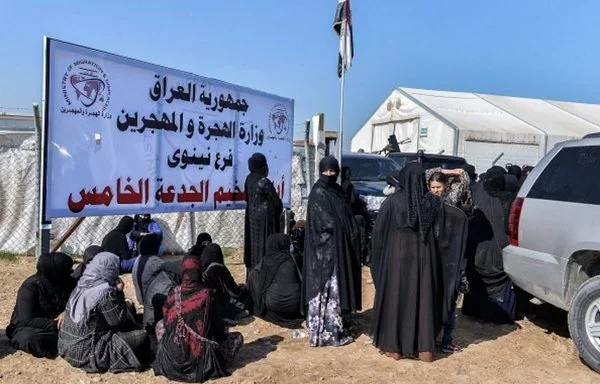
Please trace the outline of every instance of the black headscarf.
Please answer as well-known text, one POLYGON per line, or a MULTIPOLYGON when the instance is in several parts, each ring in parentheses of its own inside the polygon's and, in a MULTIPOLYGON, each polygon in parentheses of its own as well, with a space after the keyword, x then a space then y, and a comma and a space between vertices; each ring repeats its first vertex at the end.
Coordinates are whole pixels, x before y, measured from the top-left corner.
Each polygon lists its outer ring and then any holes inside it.
POLYGON ((92 245, 85 249, 82 263, 80 263, 71 276, 77 280, 82 276, 84 272, 86 267, 97 254, 103 251, 101 247, 96 245, 92 245))
POLYGON ((471 182, 475 182, 477 179, 477 175, 476 170, 474 166, 470 164, 464 164, 462 168, 469 176, 471 182))
POLYGON ((190 254, 197 255, 195 256, 199 257, 202 255, 204 250, 207 245, 212 244, 212 238, 209 233, 204 232, 202 233, 201 233, 197 236, 196 243, 188 252, 190 254))
POLYGON ((134 219, 129 216, 125 216, 123 217, 122 217, 118 224, 115 228, 114 230, 121 233, 125 234, 125 235, 129 233, 133 230, 134 226, 134 219))
POLYGON ((138 243, 138 250, 140 255, 145 256, 151 256, 158 255, 160 248, 161 242, 161 238, 158 234, 153 233, 143 236, 142 236, 138 243))
POLYGON ((508 167, 508 174, 514 175, 517 179, 517 180, 521 178, 522 174, 522 171, 520 167, 516 165, 512 165, 508 167))
POLYGON ((266 158, 263 154, 259 153, 255 153, 248 159, 248 167, 250 172, 257 174, 262 177, 267 177, 269 171, 267 162, 266 158))
POLYGON ((340 172, 339 162, 335 157, 331 156, 326 156, 320 161, 319 166, 319 170, 320 176, 319 180, 330 186, 337 185, 337 179, 340 172), (322 174, 325 170, 332 170, 336 173, 331 176, 326 176, 322 174))
POLYGON ((203 270, 205 270, 213 263, 224 264, 224 256, 221 247, 217 244, 211 243, 206 245, 200 257, 200 264, 203 270))
POLYGON ((40 256, 37 263, 37 274, 51 284, 61 286, 67 281, 71 281, 70 276, 73 271, 72 269, 73 265, 73 261, 71 257, 61 252, 54 253, 47 253, 40 256))
POLYGON ((442 204, 440 199, 436 196, 430 193, 427 188, 424 169, 420 163, 414 162, 407 165, 402 169, 400 178, 403 182, 403 186, 408 214, 407 222, 408 226, 414 230, 419 232, 421 240, 426 241, 429 232, 437 216, 442 204))
POLYGON ((268 237, 266 247, 266 255, 259 270, 258 285, 260 293, 255 298, 255 310, 258 315, 264 315, 265 310, 264 299, 268 289, 272 283, 279 270, 280 266, 287 260, 292 260, 290 251, 291 241, 289 236, 284 234, 273 234, 268 237))
POLYGON ((482 179, 485 190, 490 196, 499 198, 505 190, 505 181, 503 169, 497 166, 491 168, 487 171, 482 179))

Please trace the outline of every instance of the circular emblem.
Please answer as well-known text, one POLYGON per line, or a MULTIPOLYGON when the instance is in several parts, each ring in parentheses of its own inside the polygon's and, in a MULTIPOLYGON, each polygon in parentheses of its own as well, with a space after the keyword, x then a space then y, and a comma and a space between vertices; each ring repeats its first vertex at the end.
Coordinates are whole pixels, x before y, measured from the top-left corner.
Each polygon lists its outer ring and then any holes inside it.
POLYGON ((290 123, 288 115, 287 109, 284 105, 280 104, 276 104, 272 109, 270 113, 269 120, 269 130, 272 136, 281 139, 286 139, 289 131, 289 127, 290 123))
POLYGON ((105 113, 110 101, 110 83, 104 70, 95 62, 87 59, 81 59, 68 66, 68 67, 62 79, 62 90, 63 96, 68 105, 82 106, 86 108, 91 108, 105 113))

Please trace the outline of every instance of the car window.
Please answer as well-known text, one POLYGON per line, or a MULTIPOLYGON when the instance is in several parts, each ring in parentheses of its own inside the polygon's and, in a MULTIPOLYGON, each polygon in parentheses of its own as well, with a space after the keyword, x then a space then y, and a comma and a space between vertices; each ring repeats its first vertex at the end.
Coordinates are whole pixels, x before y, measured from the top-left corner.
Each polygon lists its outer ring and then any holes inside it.
POLYGON ((345 167, 349 167, 351 171, 350 181, 383 181, 393 171, 400 167, 392 160, 388 158, 382 157, 380 158, 361 158, 343 159, 341 164, 345 167))
POLYGON ((535 182, 527 197, 532 198, 568 202, 600 205, 600 146, 588 146, 584 147, 576 147, 564 148, 554 157, 535 182))

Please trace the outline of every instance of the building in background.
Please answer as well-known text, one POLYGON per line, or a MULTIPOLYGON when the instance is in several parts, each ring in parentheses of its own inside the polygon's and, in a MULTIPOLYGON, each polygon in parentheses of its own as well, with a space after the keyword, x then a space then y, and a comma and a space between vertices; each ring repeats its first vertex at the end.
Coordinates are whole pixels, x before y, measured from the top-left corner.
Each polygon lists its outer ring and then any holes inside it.
POLYGON ((399 142, 406 140, 400 147, 403 152, 415 152, 419 150, 431 153, 441 153, 462 156, 480 171, 487 169, 499 157, 498 165, 509 163, 534 165, 559 142, 580 138, 589 133, 600 132, 600 105, 553 101, 469 93, 401 88, 395 88, 352 138, 351 149, 355 151, 377 152, 386 146, 390 135, 395 134, 399 142))

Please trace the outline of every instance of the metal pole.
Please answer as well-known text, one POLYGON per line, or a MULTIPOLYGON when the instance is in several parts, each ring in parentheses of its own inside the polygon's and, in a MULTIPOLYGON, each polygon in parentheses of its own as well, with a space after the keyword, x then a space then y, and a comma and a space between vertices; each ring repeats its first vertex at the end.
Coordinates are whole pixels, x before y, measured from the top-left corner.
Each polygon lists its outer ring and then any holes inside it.
POLYGON ((304 168, 305 166, 306 188, 306 198, 310 193, 312 187, 311 182, 311 170, 310 163, 311 165, 310 158, 310 146, 309 148, 310 140, 310 119, 305 120, 305 138, 304 142, 305 150, 305 161, 304 168))
POLYGON ((195 212, 191 211, 193 212, 189 212, 189 219, 190 231, 191 241, 191 245, 194 245, 196 241, 197 233, 196 225, 195 220, 195 212))
POLYGON ((51 252, 57 252, 67 239, 71 236, 84 220, 86 218, 84 217, 80 217, 74 222, 73 222, 66 232, 62 235, 54 245, 51 250, 51 252))
MULTIPOLYGON (((339 122, 338 145, 337 157, 340 166, 340 170, 342 167, 342 162, 343 140, 343 125, 344 103, 344 97, 345 75, 345 70, 346 69, 342 68, 340 83, 340 109, 339 122)), ((341 171, 340 173, 339 181, 341 185, 341 171)))
POLYGON ((37 147, 36 146, 39 181, 37 197, 38 207, 38 227, 37 242, 35 256, 37 258, 41 255, 50 251, 50 239, 51 221, 45 221, 43 209, 43 200, 45 199, 44 190, 44 183, 45 177, 44 172, 43 155, 44 147, 43 142, 44 138, 42 126, 40 109, 38 103, 33 103, 33 110, 36 133, 37 147))

